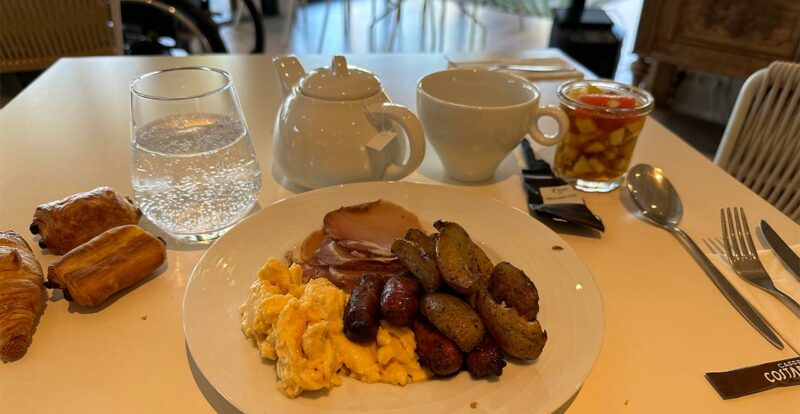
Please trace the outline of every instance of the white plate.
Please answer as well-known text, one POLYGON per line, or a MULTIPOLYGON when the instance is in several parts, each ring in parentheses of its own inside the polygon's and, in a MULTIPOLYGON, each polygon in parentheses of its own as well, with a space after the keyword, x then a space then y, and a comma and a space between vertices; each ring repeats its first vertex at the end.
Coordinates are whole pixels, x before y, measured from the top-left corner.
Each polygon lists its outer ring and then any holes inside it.
POLYGON ((193 359, 205 377, 228 401, 244 412, 296 413, 317 412, 392 412, 437 413, 499 411, 515 413, 553 412, 576 393, 593 365, 601 346, 603 331, 603 310, 600 296, 590 272, 562 238, 526 214, 489 198, 447 187, 420 184, 373 182, 325 188, 280 201, 253 214, 213 244, 196 266, 187 287, 183 307, 185 337, 193 359), (328 392, 307 393, 297 399, 288 399, 277 391, 274 364, 261 361, 255 348, 241 332, 239 306, 245 299, 258 270, 269 256, 281 257, 288 251, 297 247, 310 232, 319 228, 325 213, 339 207, 380 199, 393 201, 416 213, 423 224, 430 226, 437 218, 460 223, 482 247, 494 262, 507 261, 521 268, 534 280, 540 295, 540 320, 548 335, 548 341, 539 359, 531 363, 510 362, 498 380, 473 380, 465 371, 452 378, 431 380, 402 387, 383 384, 366 384, 345 378, 341 385, 328 392), (556 244, 564 250, 552 250, 556 244), (477 402, 477 411, 469 406, 477 402))

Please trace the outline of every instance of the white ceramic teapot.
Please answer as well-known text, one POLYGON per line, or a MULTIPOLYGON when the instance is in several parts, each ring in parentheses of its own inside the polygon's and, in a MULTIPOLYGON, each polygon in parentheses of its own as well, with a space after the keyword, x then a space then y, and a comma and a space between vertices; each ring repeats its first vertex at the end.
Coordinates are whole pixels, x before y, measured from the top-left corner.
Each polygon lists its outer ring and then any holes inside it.
POLYGON ((277 117, 273 139, 273 151, 276 167, 292 182, 308 188, 315 188, 351 182, 401 179, 415 170, 423 160, 425 149, 424 133, 418 118, 406 107, 391 103, 375 75, 366 70, 348 65, 343 56, 335 56, 330 67, 322 67, 306 73, 295 56, 277 57, 273 61, 281 82, 285 99, 277 117), (407 152, 409 158, 402 162, 407 152))

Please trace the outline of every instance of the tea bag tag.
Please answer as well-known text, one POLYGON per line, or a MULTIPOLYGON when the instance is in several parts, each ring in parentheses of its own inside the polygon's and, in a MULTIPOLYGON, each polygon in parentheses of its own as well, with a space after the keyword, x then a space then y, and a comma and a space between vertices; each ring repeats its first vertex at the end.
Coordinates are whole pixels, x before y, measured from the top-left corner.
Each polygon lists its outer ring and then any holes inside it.
POLYGON ((572 185, 559 185, 561 186, 545 187, 540 187, 540 194, 545 205, 550 204, 584 204, 584 202, 577 190, 572 185))
POLYGON ((366 143, 366 147, 378 152, 383 151, 386 147, 390 143, 394 140, 397 135, 395 132, 389 131, 380 131, 374 136, 366 143))

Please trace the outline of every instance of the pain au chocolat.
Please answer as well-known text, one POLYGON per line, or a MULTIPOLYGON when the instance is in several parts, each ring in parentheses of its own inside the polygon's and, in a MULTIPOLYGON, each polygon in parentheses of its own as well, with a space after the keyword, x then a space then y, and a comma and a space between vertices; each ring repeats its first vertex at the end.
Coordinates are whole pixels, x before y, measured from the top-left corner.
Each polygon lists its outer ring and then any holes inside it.
POLYGON ((40 247, 45 248, 56 254, 64 254, 107 230, 121 225, 136 224, 141 216, 140 212, 131 200, 118 194, 112 189, 108 187, 100 187, 93 190, 76 194, 59 200, 40 205, 36 209, 30 229, 33 234, 41 235, 40 247))
POLYGON ((133 285, 148 276, 166 260, 165 242, 136 225, 125 225, 111 229, 72 250, 49 266, 46 287, 63 289, 65 298, 79 305, 91 307, 99 305, 114 293, 133 285))

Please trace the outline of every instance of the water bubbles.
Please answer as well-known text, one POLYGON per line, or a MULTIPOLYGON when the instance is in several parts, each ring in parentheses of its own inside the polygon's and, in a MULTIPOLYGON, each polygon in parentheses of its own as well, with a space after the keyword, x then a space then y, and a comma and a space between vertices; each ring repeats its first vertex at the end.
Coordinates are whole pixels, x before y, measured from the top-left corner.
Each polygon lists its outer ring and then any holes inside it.
POLYGON ((175 115, 161 119, 137 130, 133 154, 133 184, 138 204, 147 217, 160 227, 173 234, 195 234, 208 233, 228 227, 243 218, 255 204, 261 185, 261 174, 247 130, 238 119, 210 114, 195 113, 175 115))

